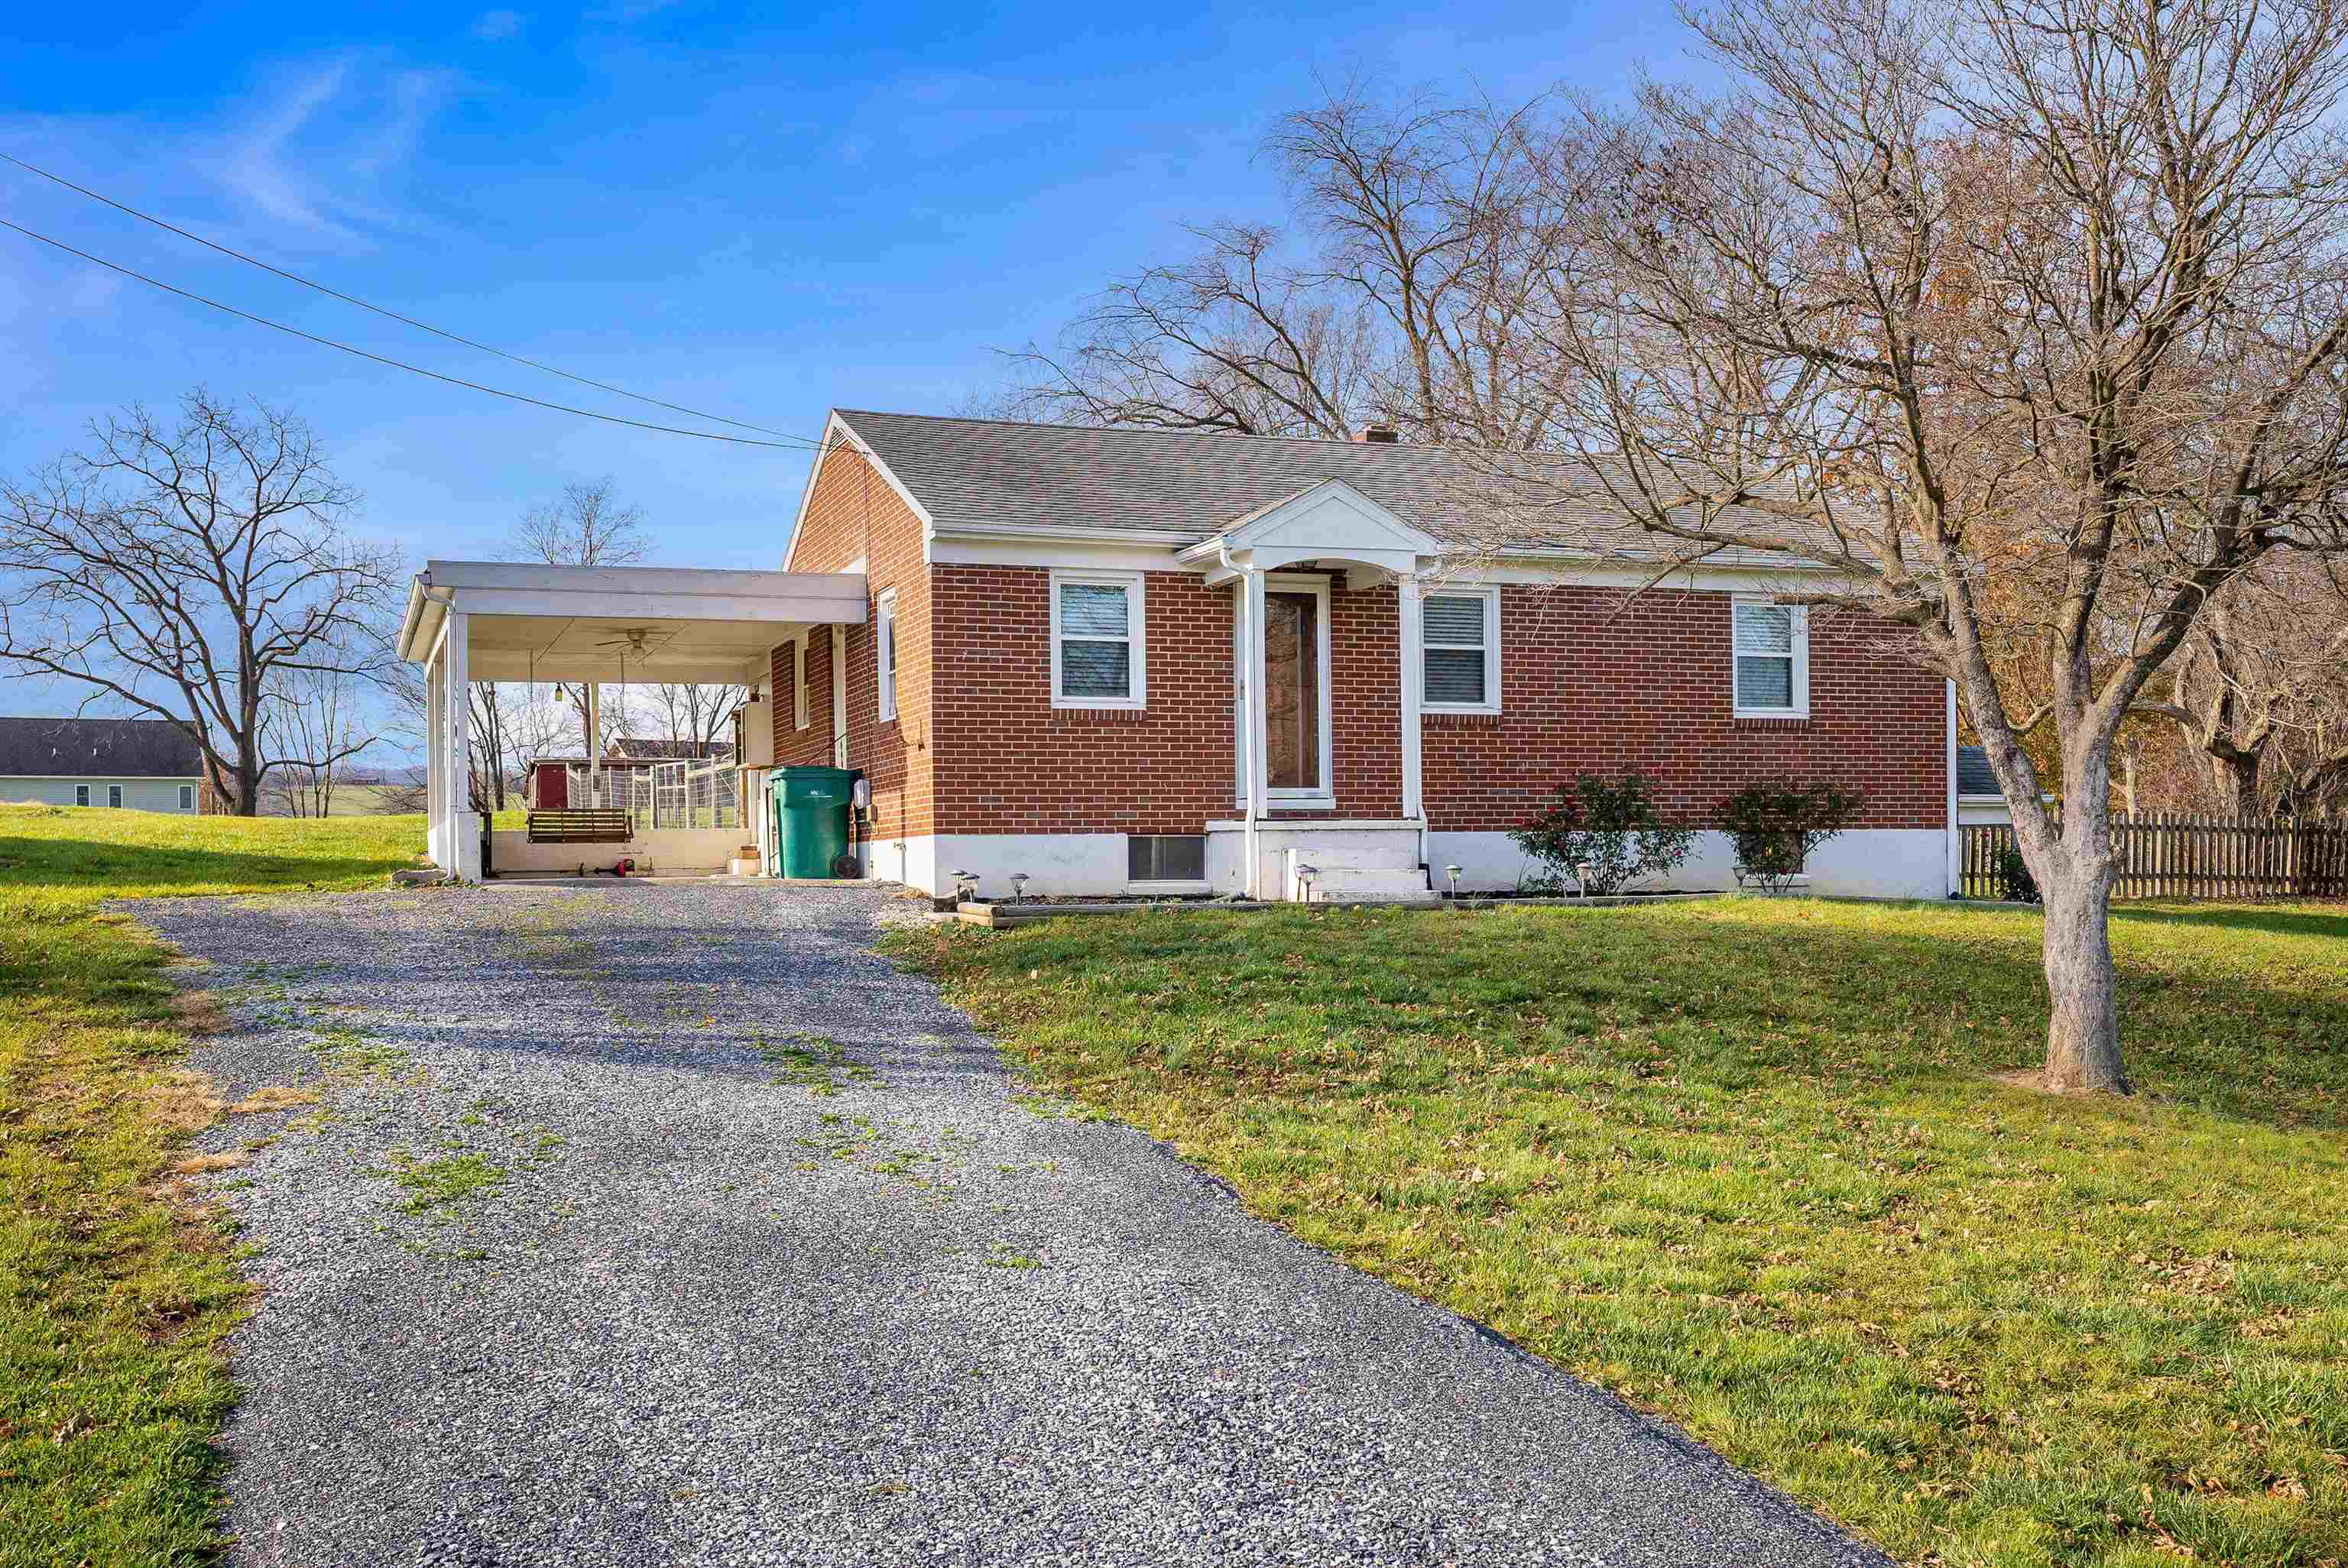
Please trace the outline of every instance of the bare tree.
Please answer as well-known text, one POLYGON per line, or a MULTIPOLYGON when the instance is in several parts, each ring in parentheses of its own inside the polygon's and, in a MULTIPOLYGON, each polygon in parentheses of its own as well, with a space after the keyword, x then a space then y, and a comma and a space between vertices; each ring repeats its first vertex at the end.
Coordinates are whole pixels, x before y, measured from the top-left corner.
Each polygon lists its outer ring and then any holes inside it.
MULTIPOLYGON (((1568 374, 1551 436, 1643 524, 1694 560, 1728 547, 1774 550, 1831 570, 1785 587, 1787 597, 1859 611, 1906 630, 1921 657, 1953 677, 2007 799, 2024 855, 2045 897, 2044 961, 2052 1002, 2043 1082, 2054 1091, 2126 1091, 2107 914, 2116 872, 2109 817, 2113 739, 2231 581, 2277 551, 2338 552, 2348 460, 2348 168, 2333 129, 2348 76, 2348 5, 2319 0, 2277 11, 2206 0, 2148 6, 2109 0, 1761 0, 1687 18, 1735 85, 1721 94, 1649 87, 1614 183, 1583 212, 1604 266, 1564 279, 1550 309, 1550 348, 1568 374), (2034 710, 2017 709, 1993 668, 2002 646, 2034 644, 2048 688, 2034 710), (2044 808, 2024 733, 2052 725, 2062 764, 2060 814, 2044 808)), ((1526 527, 1554 512, 1542 469, 1517 470, 1526 527)))
POLYGON ((559 497, 528 511, 513 529, 510 543, 515 553, 551 564, 578 566, 621 565, 641 562, 651 548, 641 508, 617 500, 615 480, 607 477, 594 480, 566 483, 559 497))
POLYGON ((332 475, 310 429, 294 415, 257 403, 246 411, 198 389, 181 398, 178 421, 167 425, 139 405, 91 426, 88 446, 56 459, 21 483, 0 482, 0 667, 80 682, 93 700, 170 722, 199 745, 210 782, 238 815, 256 815, 268 773, 291 762, 329 770, 353 752, 286 750, 275 743, 276 694, 300 673, 378 677, 391 661, 386 621, 399 585, 395 555, 350 538, 345 527, 359 497, 332 475))
POLYGON ((2269 809, 2302 814, 2327 793, 2322 783, 2348 767, 2348 585, 2342 581, 2343 562, 2290 555, 2271 558, 2222 588, 2188 634, 2173 666, 2164 700, 2141 702, 2137 708, 2172 720, 2199 758, 2210 806, 2223 815, 2250 816, 2269 809))
POLYGON ((1535 325, 1545 282, 1579 235, 1553 209, 1557 190, 1530 149, 1557 106, 1549 94, 1512 108, 1418 93, 1384 98, 1374 83, 1353 81, 1274 124, 1262 149, 1285 173, 1292 215, 1289 226, 1224 222, 1189 226, 1193 252, 1112 282, 1097 306, 1070 324, 1056 347, 1011 355, 1028 415, 1081 422, 1343 438, 1369 422, 1391 424, 1411 439, 1462 438, 1501 446, 1525 446, 1542 435, 1556 391, 1535 325))
POLYGON ((747 697, 747 688, 740 685, 660 683, 645 688, 645 704, 651 722, 660 732, 659 738, 705 744, 726 738, 730 733, 730 717, 747 697))
POLYGON ((273 732, 289 755, 272 774, 270 784, 283 814, 301 817, 331 816, 336 786, 344 778, 344 764, 366 752, 376 743, 377 729, 365 691, 356 677, 342 671, 306 670, 292 672, 271 695, 274 709, 273 732))

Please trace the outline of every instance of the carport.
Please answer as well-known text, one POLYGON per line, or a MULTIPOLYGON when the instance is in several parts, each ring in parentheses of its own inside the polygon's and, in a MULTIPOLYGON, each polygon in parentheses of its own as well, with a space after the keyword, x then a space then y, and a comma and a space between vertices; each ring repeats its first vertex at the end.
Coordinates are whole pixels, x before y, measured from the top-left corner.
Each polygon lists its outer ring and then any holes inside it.
POLYGON ((433 560, 413 580, 399 638, 399 656, 424 670, 427 697, 428 850, 435 865, 465 881, 481 876, 481 821, 472 807, 469 689, 473 682, 521 682, 623 684, 632 682, 767 685, 770 649, 812 625, 860 625, 866 620, 867 582, 863 573, 800 573, 433 560))

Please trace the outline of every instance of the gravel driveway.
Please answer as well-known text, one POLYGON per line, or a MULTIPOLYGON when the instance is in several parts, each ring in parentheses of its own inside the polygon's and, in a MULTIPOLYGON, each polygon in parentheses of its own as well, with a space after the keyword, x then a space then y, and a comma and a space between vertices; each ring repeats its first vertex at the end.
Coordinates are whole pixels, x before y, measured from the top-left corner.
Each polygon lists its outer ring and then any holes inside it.
POLYGON ((911 1563, 1881 1564, 1883 1560, 1673 1432, 1464 1322, 1344 1266, 1248 1215, 1222 1188, 1139 1133, 1024 1096, 966 1020, 869 951, 876 924, 910 907, 873 890, 640 883, 590 888, 523 886, 138 907, 231 995, 239 1026, 195 1054, 233 1098, 267 1085, 308 1086, 321 1102, 232 1118, 211 1146, 277 1136, 221 1184, 258 1252, 259 1313, 235 1341, 246 1399, 228 1430, 236 1562, 267 1565, 911 1563))

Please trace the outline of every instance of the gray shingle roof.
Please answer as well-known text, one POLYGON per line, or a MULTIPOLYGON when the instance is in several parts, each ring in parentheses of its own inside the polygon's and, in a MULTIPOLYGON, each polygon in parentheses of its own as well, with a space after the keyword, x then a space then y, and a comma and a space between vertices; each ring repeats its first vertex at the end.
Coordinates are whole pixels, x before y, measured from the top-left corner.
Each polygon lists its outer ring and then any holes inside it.
POLYGON ((201 774, 200 753, 194 741, 175 726, 162 720, 128 719, 0 717, 0 776, 189 777, 201 774))
MULTIPOLYGON (((1007 526, 1159 532, 1177 544, 1211 538, 1243 518, 1331 478, 1340 479, 1438 538, 1489 539, 1495 531, 1484 513, 1506 509, 1488 500, 1509 487, 1472 455, 1436 446, 1237 436, 1227 433, 1041 425, 839 409, 837 415, 945 530, 1007 526)), ((1683 552, 1685 542, 1651 533, 1632 521, 1587 465, 1573 464, 1564 499, 1525 541, 1636 561, 1667 559, 1683 552)), ((1728 564, 1789 565, 1798 559, 1774 552, 1725 548, 1708 559, 1728 564)), ((1788 525, 1756 515, 1746 519, 1782 530, 1788 525)))
POLYGON ((1956 752, 1957 792, 1962 795, 1999 795, 2001 790, 1988 759, 1985 747, 1960 745, 1956 752))

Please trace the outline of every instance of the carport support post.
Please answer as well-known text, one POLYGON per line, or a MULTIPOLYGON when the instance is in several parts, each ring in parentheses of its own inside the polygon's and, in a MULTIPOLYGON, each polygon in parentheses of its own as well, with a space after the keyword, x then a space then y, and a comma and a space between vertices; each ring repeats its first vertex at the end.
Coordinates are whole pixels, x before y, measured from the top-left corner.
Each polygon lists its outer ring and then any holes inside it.
POLYGON ((1266 810, 1268 796, 1268 721, 1265 663, 1266 586, 1264 573, 1251 566, 1242 569, 1241 600, 1242 620, 1241 676, 1242 692, 1243 756, 1246 778, 1246 796, 1243 819, 1244 892, 1250 899, 1262 897, 1259 824, 1266 810))
POLYGON ((481 875, 479 815, 472 810, 469 741, 469 684, 468 670, 469 613, 451 605, 447 617, 447 630, 443 651, 444 775, 448 785, 444 815, 448 857, 438 862, 461 881, 478 882, 481 875))

